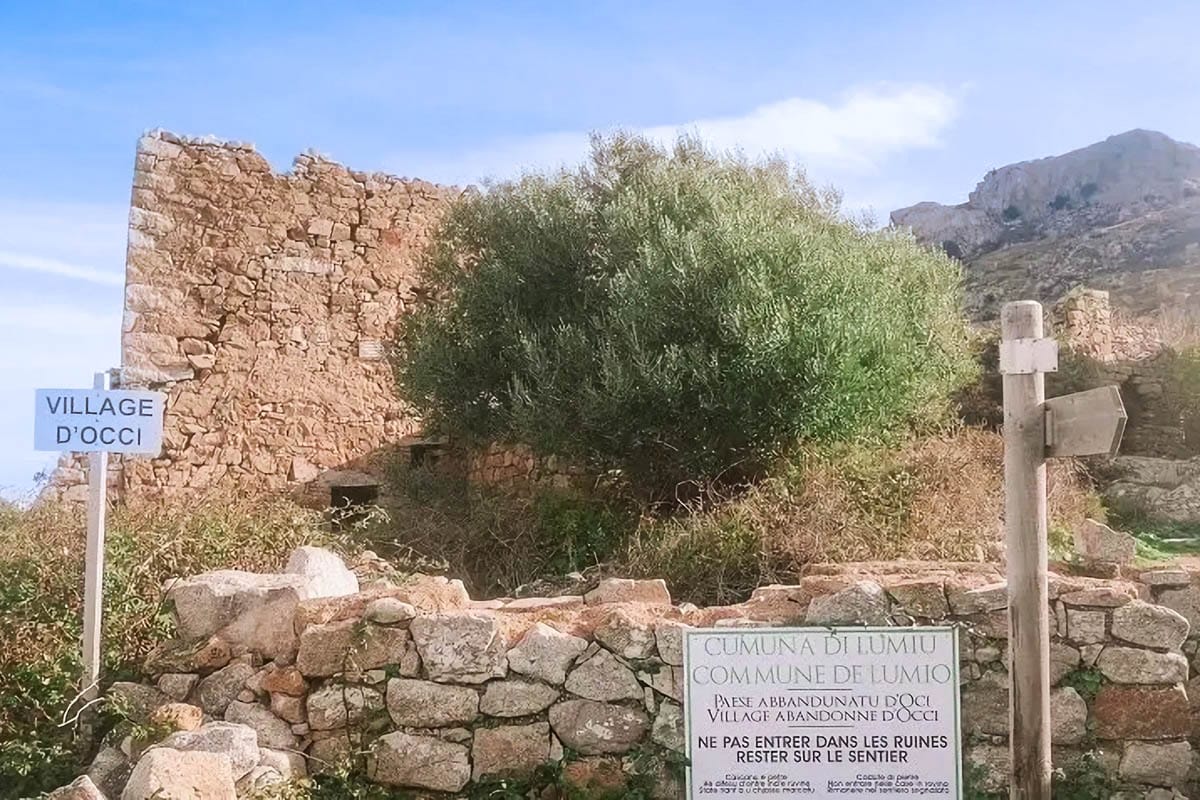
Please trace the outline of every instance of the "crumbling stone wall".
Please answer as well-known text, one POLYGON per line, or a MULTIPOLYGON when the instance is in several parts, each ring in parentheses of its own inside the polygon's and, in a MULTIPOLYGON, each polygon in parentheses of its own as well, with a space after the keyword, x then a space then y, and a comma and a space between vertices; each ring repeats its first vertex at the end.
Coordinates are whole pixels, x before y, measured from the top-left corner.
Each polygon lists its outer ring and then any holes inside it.
POLYGON ((417 419, 396 396, 392 373, 384 356, 400 315, 421 297, 415 281, 415 259, 455 190, 419 181, 353 171, 314 154, 298 156, 289 174, 277 174, 251 146, 153 133, 138 141, 130 221, 120 383, 159 389, 168 394, 163 453, 158 458, 126 460, 122 484, 127 494, 150 496, 200 492, 224 483, 246 490, 309 486, 327 501, 329 484, 375 483, 382 468, 381 448, 417 431, 417 419))
MULTIPOLYGON (((681 797, 680 756, 684 751, 682 632, 689 627, 955 624, 960 627, 964 758, 978 789, 1003 790, 1007 784, 1007 589, 997 568, 978 564, 902 563, 820 566, 796 585, 762 587, 741 605, 705 608, 673 603, 663 581, 605 580, 582 596, 472 601, 457 580, 420 579, 398 586, 377 582, 358 593, 321 598, 310 581, 341 584, 343 578, 311 569, 324 558, 307 554, 308 574, 213 573, 178 582, 169 590, 184 638, 152 655, 150 684, 118 684, 113 690, 161 723, 181 719, 197 730, 174 734, 158 746, 153 766, 133 768, 136 779, 190 751, 230 752, 231 776, 241 786, 322 769, 349 758, 379 784, 462 797, 476 784, 498 777, 529 778, 541 765, 561 761, 565 781, 612 797, 635 781, 652 784, 658 797, 681 797)), ((1087 758, 1124 797, 1169 797, 1171 789, 1187 792, 1196 730, 1188 700, 1198 689, 1195 630, 1200 619, 1200 576, 1180 569, 1157 569, 1130 581, 1051 576, 1053 745, 1056 764, 1062 768, 1087 758)), ((116 746, 101 752, 109 776, 129 774, 111 766, 122 759, 116 746)))
POLYGON ((1182 421, 1165 396, 1171 362, 1171 354, 1154 319, 1118 319, 1111 309, 1109 292, 1079 287, 1066 295, 1052 308, 1050 316, 1053 330, 1068 351, 1059 365, 1065 367, 1067 357, 1083 358, 1083 368, 1094 373, 1086 376, 1089 382, 1099 385, 1109 383, 1119 386, 1130 418, 1121 449, 1123 453, 1164 457, 1183 457, 1189 455, 1182 421))

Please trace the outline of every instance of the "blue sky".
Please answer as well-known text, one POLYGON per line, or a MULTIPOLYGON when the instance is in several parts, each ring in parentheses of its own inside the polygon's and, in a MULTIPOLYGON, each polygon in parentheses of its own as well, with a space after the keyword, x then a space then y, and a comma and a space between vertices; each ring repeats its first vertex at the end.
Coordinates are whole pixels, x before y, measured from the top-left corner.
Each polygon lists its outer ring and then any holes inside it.
POLYGON ((1038 2, 808 2, 310 3, 12 2, 0 3, 0 491, 15 498, 29 491, 32 475, 55 457, 32 452, 33 388, 89 386, 93 371, 117 364, 126 219, 135 140, 150 127, 253 142, 282 171, 295 155, 311 147, 358 169, 378 169, 441 182, 461 182, 579 158, 589 130, 623 127, 666 138, 682 127, 721 145, 784 152, 821 182, 840 186, 851 209, 872 209, 881 221, 895 207, 927 199, 958 203, 990 167, 1065 151, 1134 127, 1154 128, 1182 140, 1200 142, 1200 50, 1194 46, 1200 8, 1196 3, 1038 2))

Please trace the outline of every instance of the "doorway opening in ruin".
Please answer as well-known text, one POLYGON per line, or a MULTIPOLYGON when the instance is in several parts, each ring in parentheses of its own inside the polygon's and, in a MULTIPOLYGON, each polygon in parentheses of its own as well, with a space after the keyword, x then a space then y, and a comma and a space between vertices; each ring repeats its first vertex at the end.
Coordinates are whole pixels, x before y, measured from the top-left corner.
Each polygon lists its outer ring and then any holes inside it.
POLYGON ((362 484, 358 485, 335 485, 330 487, 330 502, 332 526, 336 531, 352 527, 366 519, 370 511, 370 507, 377 503, 379 494, 379 484, 362 484))

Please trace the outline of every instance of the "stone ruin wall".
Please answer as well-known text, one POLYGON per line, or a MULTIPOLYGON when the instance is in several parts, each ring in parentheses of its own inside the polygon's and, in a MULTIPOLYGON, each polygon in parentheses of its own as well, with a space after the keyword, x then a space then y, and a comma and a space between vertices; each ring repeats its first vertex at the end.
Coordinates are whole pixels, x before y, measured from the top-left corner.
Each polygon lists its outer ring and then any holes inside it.
POLYGON ((163 450, 158 458, 125 459, 118 484, 126 496, 153 497, 199 493, 224 484, 243 490, 309 486, 314 500, 328 502, 330 484, 376 483, 387 456, 381 449, 417 432, 418 420, 396 396, 392 371, 385 357, 401 313, 419 299, 415 259, 456 190, 419 181, 353 171, 316 155, 299 155, 290 174, 277 174, 251 146, 151 133, 138 142, 130 216, 120 384, 163 390, 168 395, 163 450))
MULTIPOLYGON (((399 788, 465 797, 471 786, 487 779, 528 777, 544 764, 561 761, 564 779, 588 796, 620 796, 636 779, 653 783, 655 798, 682 798, 678 764, 684 750, 682 632, 690 627, 954 624, 959 627, 963 750, 976 789, 1002 790, 1008 785, 1007 589, 999 569, 987 565, 915 563, 820 566, 796 585, 764 586, 739 605, 703 608, 673 603, 664 582, 607 579, 582 596, 474 601, 457 581, 426 577, 398 586, 376 580, 360 592, 318 599, 304 574, 260 576, 223 572, 182 580, 169 589, 184 637, 151 656, 149 683, 113 685, 129 707, 194 730, 174 734, 134 765, 114 745, 102 750, 90 774, 116 797, 131 767, 137 787, 190 749, 230 754, 230 780, 248 784, 325 769, 348 758, 377 782, 399 788)), ((1067 767, 1089 754, 1123 799, 1194 796, 1199 709, 1200 573, 1158 568, 1123 581, 1050 575, 1052 736, 1056 766, 1067 767)))
POLYGON ((1121 450, 1125 454, 1184 458, 1194 454, 1194 444, 1187 443, 1182 421, 1168 405, 1165 390, 1170 368, 1170 349, 1155 318, 1128 319, 1113 313, 1108 292, 1080 287, 1070 292, 1055 305, 1050 315, 1051 328, 1068 350, 1089 360, 1088 367, 1095 372, 1094 381, 1118 385, 1130 416, 1121 450))

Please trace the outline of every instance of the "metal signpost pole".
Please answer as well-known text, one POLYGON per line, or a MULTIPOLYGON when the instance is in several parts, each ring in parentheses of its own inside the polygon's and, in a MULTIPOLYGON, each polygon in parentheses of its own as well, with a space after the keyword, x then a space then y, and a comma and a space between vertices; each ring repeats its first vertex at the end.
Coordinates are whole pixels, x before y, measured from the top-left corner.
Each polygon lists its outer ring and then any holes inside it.
MULTIPOLYGON (((84 585, 83 652, 83 697, 86 703, 97 696, 101 663, 101 624, 103 597, 104 552, 107 491, 108 451, 89 452, 89 485, 84 585)), ((105 391, 109 388, 108 373, 100 372, 95 374, 93 389, 105 391)))

